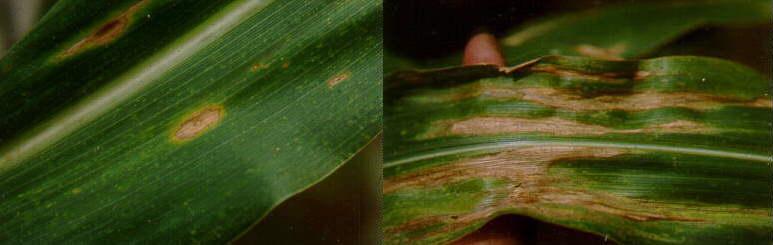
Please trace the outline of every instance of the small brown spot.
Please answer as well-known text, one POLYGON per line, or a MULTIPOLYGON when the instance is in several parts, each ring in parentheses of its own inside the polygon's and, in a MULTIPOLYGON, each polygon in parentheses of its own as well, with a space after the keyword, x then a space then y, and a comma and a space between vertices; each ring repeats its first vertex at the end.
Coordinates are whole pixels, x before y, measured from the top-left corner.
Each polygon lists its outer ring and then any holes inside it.
POLYGON ((347 71, 342 73, 341 73, 329 79, 327 82, 329 88, 332 88, 341 82, 346 80, 350 78, 351 74, 351 73, 347 71))
POLYGON ((251 72, 256 72, 262 69, 267 68, 268 68, 268 66, 261 63, 256 63, 258 64, 253 64, 250 69, 251 72))
POLYGON ((289 66, 290 65, 289 62, 285 62, 282 64, 282 68, 285 69, 287 69, 289 66))
POLYGON ((623 60, 622 55, 626 49, 626 44, 619 43, 607 48, 598 47, 593 45, 585 44, 578 45, 575 49, 578 53, 589 57, 594 58, 609 60, 623 60))
POLYGON ((196 138, 209 129, 213 128, 217 123, 221 121, 225 110, 219 106, 209 106, 196 112, 189 116, 178 128, 174 133, 173 138, 176 141, 187 141, 196 138))
POLYGON ((129 26, 131 18, 148 0, 142 0, 135 4, 118 16, 110 20, 105 24, 98 28, 88 36, 76 43, 59 55, 59 58, 65 58, 79 53, 92 47, 107 44, 117 39, 126 29, 129 26))

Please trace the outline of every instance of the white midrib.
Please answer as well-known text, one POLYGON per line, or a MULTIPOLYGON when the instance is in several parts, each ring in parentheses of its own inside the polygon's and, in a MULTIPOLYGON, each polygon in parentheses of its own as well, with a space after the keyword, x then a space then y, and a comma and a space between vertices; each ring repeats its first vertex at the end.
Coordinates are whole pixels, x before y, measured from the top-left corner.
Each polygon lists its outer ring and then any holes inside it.
POLYGON ((453 148, 441 151, 431 152, 403 158, 384 163, 384 168, 392 167, 408 163, 440 157, 466 153, 499 150, 514 148, 540 146, 566 146, 589 147, 612 148, 638 150, 645 150, 705 156, 732 158, 743 160, 748 160, 768 163, 773 162, 773 156, 760 155, 698 148, 665 146, 660 145, 644 144, 620 143, 607 143, 584 141, 517 141, 513 142, 502 142, 482 144, 453 148))
POLYGON ((0 172, 13 168, 21 162, 60 140, 90 122, 103 115, 140 92, 149 85, 157 81, 162 76, 205 47, 217 40, 217 37, 224 35, 240 24, 242 20, 261 10, 274 0, 244 0, 233 2, 211 17, 209 21, 204 22, 190 32, 169 45, 160 52, 134 68, 120 75, 114 82, 59 114, 39 127, 32 130, 32 134, 21 137, 0 150, 0 172))

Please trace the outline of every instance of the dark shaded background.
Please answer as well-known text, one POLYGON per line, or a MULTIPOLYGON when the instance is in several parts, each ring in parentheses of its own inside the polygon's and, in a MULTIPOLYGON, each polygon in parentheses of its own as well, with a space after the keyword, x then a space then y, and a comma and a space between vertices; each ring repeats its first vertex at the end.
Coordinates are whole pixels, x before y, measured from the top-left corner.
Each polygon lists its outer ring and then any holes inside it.
MULTIPOLYGON (((612 4, 622 4, 640 1, 655 2, 659 1, 682 2, 695 0, 527 0, 523 1, 501 0, 488 0, 484 1, 466 0, 384 0, 385 8, 385 46, 388 52, 416 59, 441 58, 453 53, 461 52, 470 34, 479 28, 485 27, 499 37, 529 21, 542 17, 606 6, 612 4)), ((757 69, 770 77, 771 59, 770 55, 771 25, 762 25, 754 27, 707 27, 696 31, 652 54, 648 57, 685 54, 716 57, 736 61, 757 69)))
POLYGON ((369 145, 352 159, 331 175, 320 183, 286 201, 270 213, 265 219, 258 223, 242 236, 232 243, 239 245, 254 244, 373 244, 380 239, 378 227, 381 183, 381 140, 379 139, 369 145))
POLYGON ((605 237, 583 232, 572 230, 568 228, 543 222, 527 217, 512 215, 505 215, 492 220, 476 232, 456 241, 454 245, 469 244, 476 244, 488 242, 488 245, 523 244, 548 245, 592 244, 597 245, 611 245, 617 243, 605 237))

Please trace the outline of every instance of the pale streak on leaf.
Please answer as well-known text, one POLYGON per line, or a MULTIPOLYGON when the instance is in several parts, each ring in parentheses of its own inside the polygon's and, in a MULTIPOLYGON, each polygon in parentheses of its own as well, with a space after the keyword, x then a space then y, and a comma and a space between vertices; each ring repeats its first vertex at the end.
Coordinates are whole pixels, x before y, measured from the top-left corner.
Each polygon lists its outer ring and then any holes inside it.
POLYGON ((636 153, 636 150, 580 146, 527 146, 497 153, 467 158, 449 163, 445 165, 403 175, 385 180, 384 187, 384 194, 388 195, 402 190, 414 188, 431 188, 471 179, 496 179, 505 180, 512 184, 491 191, 489 200, 480 203, 474 212, 455 215, 426 216, 414 219, 406 223, 387 228, 388 232, 407 232, 415 228, 440 223, 446 224, 445 228, 423 236, 429 236, 439 233, 452 231, 495 215, 500 210, 504 208, 516 209, 526 212, 544 213, 548 216, 556 217, 571 216, 563 213, 562 209, 550 208, 559 205, 579 207, 593 212, 587 214, 574 214, 573 217, 580 215, 586 220, 604 220, 603 214, 639 222, 654 221, 672 221, 699 222, 703 219, 687 216, 679 215, 663 210, 663 206, 674 205, 654 203, 597 192, 578 189, 557 187, 562 183, 574 180, 550 176, 548 172, 550 167, 563 159, 601 159, 636 153))
POLYGON ((601 59, 608 60, 624 60, 622 55, 626 50, 626 45, 623 43, 619 43, 607 48, 605 48, 596 46, 588 44, 580 44, 575 48, 577 52, 583 55, 588 57, 601 59))
POLYGON ((773 102, 770 97, 761 97, 755 100, 747 101, 703 93, 643 91, 627 95, 603 95, 595 97, 587 98, 567 90, 543 87, 512 88, 478 84, 477 87, 462 91, 436 95, 431 97, 425 97, 407 98, 409 100, 421 103, 450 103, 466 99, 483 98, 497 100, 516 99, 554 108, 575 112, 607 110, 640 111, 671 107, 684 108, 701 111, 720 108, 724 106, 740 106, 764 108, 773 108, 773 102))
POLYGON ((425 133, 417 136, 417 139, 423 140, 442 137, 455 136, 472 136, 527 133, 540 133, 555 136, 562 136, 591 135, 596 136, 608 134, 670 133, 703 134, 715 133, 715 129, 706 126, 696 122, 681 120, 660 124, 646 126, 641 128, 631 129, 617 129, 596 125, 585 124, 574 121, 558 118, 536 119, 501 117, 475 117, 471 118, 458 120, 446 120, 434 122, 432 128, 425 133))

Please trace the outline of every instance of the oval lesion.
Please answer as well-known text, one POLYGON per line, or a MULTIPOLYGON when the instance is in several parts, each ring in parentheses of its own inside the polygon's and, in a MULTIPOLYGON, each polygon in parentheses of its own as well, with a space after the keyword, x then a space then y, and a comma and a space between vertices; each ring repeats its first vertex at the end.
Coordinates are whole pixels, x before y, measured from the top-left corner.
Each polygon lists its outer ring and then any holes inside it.
POLYGON ((220 106, 208 106, 188 116, 177 128, 172 136, 174 142, 185 142, 198 137, 208 130, 216 126, 222 119, 224 115, 224 108, 220 106))

